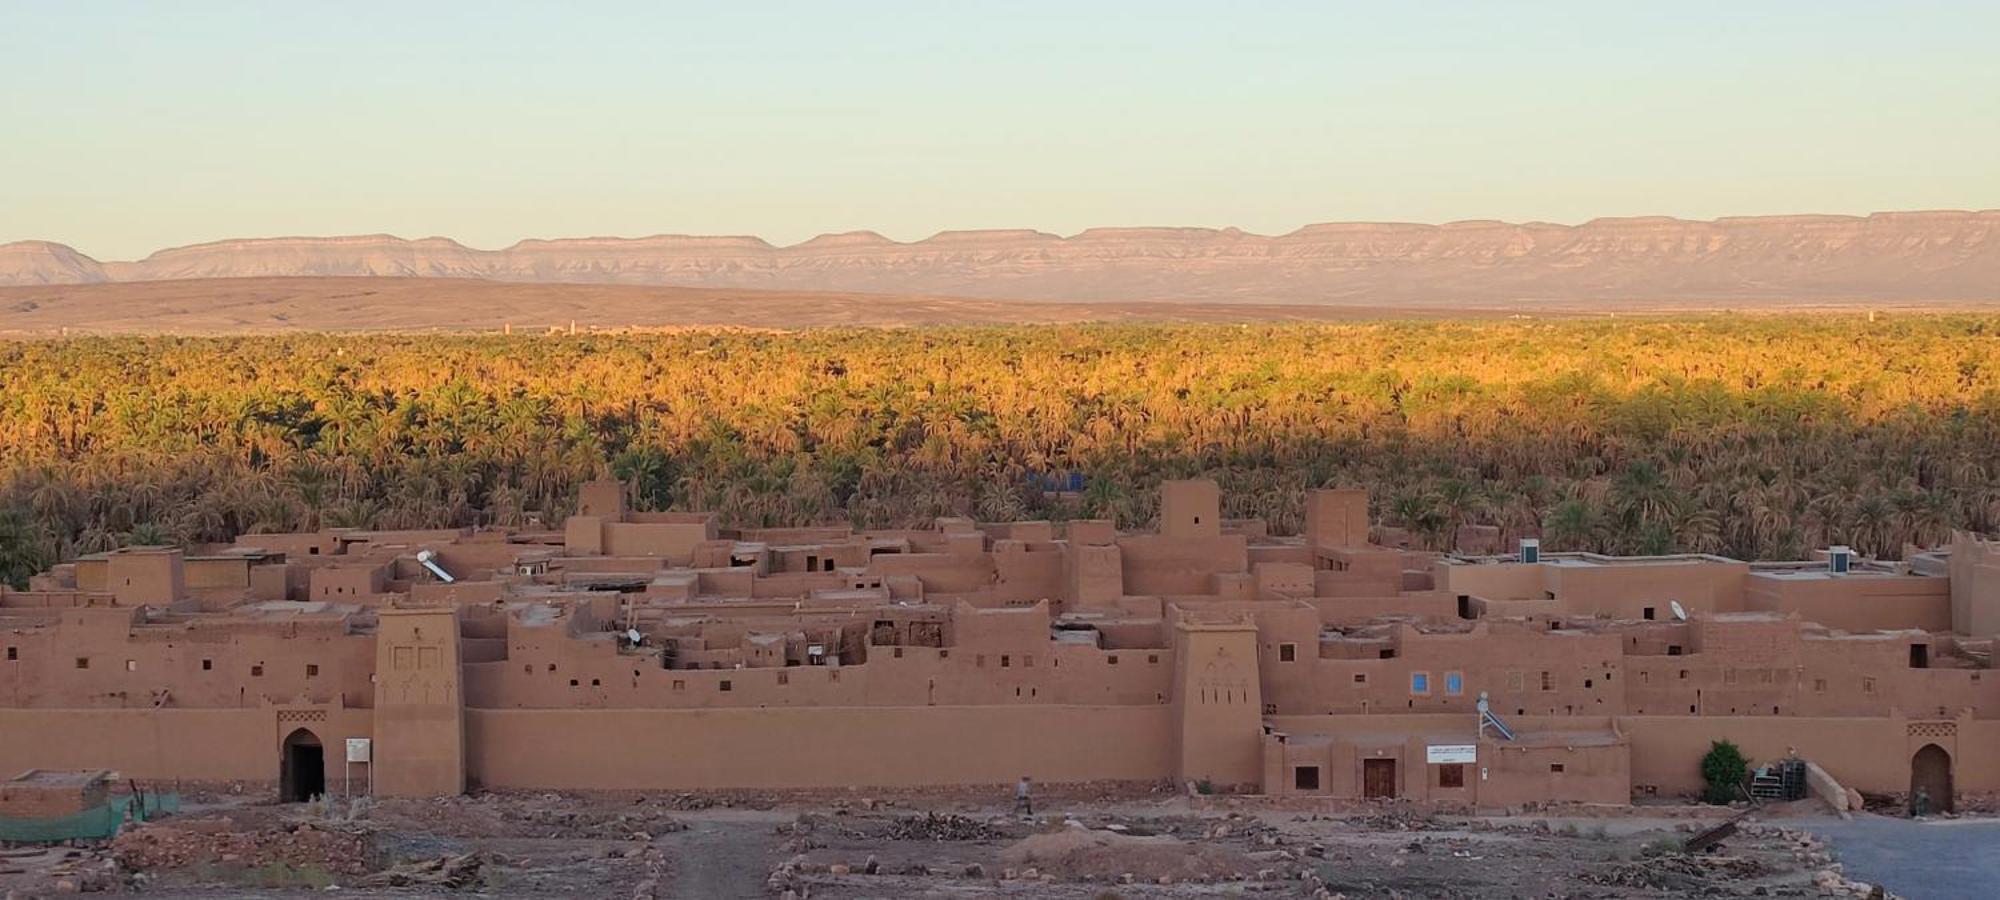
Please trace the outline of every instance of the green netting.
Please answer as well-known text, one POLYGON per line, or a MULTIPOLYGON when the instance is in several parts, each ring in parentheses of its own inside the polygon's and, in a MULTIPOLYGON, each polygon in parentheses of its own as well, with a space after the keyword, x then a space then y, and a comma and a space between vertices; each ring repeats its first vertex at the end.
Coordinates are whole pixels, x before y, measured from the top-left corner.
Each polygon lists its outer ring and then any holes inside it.
POLYGON ((177 794, 149 794, 137 803, 133 795, 121 795, 100 806, 73 815, 51 818, 21 818, 0 816, 0 842, 36 843, 69 840, 102 840, 115 836, 129 816, 132 821, 143 821, 180 810, 180 800, 177 794))

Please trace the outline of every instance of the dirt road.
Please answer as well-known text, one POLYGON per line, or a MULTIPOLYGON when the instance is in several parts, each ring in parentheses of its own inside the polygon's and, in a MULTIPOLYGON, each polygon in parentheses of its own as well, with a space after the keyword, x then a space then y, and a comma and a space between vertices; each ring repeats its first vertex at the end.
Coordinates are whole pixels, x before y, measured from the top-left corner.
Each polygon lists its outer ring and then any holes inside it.
POLYGON ((719 900, 763 900, 766 896, 765 881, 774 864, 776 837, 773 828, 787 817, 756 813, 733 814, 714 810, 702 817, 688 819, 689 829, 660 837, 655 844, 666 852, 670 863, 669 877, 662 895, 673 900, 708 898, 719 900))

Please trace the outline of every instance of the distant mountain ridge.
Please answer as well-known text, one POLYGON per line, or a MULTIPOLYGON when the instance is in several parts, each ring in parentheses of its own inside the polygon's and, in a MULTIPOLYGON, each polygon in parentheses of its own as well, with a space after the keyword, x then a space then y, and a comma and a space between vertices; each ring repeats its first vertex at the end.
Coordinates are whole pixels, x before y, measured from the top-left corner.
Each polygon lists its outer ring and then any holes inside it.
POLYGON ((1274 303, 1620 301, 1712 303, 1812 299, 1961 302, 2000 300, 2000 210, 1723 218, 1707 222, 1655 217, 1597 219, 1580 225, 1470 221, 1443 224, 1329 223, 1275 236, 1209 228, 1095 228, 1067 237, 1029 230, 955 231, 904 244, 867 231, 825 235, 783 248, 754 237, 661 235, 652 237, 525 240, 502 250, 477 250, 442 237, 411 240, 385 235, 227 240, 162 250, 136 262, 99 262, 64 245, 39 241, 0 244, 0 285, 73 284, 206 278, 333 276, 448 277, 547 283, 595 283, 871 292, 1054 301, 1208 301, 1274 303))

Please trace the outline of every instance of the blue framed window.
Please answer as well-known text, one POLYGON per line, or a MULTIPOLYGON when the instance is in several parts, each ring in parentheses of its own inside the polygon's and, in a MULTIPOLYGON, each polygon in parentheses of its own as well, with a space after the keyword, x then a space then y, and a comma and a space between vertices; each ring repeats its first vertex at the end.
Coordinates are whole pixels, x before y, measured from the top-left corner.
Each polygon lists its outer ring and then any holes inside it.
POLYGON ((1427 673, 1418 672, 1411 675, 1411 690, 1413 694, 1425 694, 1429 693, 1429 677, 1427 673))
POLYGON ((1456 672, 1448 672, 1445 676, 1445 692, 1449 695, 1458 695, 1463 692, 1462 673, 1456 672))

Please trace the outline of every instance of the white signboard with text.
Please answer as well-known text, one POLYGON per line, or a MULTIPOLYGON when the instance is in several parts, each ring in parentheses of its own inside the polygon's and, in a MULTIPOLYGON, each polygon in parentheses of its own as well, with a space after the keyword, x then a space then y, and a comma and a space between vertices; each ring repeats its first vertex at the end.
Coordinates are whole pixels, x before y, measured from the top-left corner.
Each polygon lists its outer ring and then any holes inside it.
POLYGON ((1477 749, 1476 745, 1428 745, 1426 749, 1426 763, 1431 764, 1470 764, 1476 762, 1477 749))
POLYGON ((346 743, 346 762, 351 763, 369 763, 371 758, 371 738, 347 738, 346 743))

